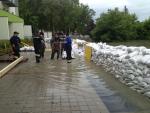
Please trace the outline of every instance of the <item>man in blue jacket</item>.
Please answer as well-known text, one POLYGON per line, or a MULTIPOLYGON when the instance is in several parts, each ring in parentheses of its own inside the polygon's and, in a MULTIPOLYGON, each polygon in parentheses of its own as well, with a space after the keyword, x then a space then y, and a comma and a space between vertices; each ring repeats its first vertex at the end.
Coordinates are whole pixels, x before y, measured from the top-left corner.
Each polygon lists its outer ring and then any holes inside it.
POLYGON ((10 39, 10 43, 13 51, 13 55, 19 58, 20 56, 20 45, 21 41, 19 37, 18 36, 19 33, 15 31, 14 34, 10 39))
POLYGON ((65 42, 65 48, 67 56, 67 62, 70 63, 71 63, 71 59, 72 59, 71 55, 72 51, 72 40, 70 36, 69 35, 68 33, 66 36, 66 41, 65 39, 66 44, 65 42))

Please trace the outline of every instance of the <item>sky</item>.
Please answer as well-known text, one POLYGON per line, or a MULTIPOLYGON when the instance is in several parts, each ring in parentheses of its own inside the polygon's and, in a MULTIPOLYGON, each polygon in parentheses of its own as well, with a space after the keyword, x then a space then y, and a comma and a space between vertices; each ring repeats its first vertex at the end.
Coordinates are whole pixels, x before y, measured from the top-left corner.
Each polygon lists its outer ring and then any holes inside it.
POLYGON ((150 8, 149 3, 150 5, 150 0, 80 0, 80 4, 81 3, 88 5, 90 5, 88 6, 96 11, 96 16, 94 17, 99 17, 101 13, 105 12, 109 9, 113 9, 113 8, 117 7, 121 10, 123 10, 125 5, 126 5, 129 10, 130 13, 135 13, 140 21, 142 21, 149 18, 150 16, 150 8))

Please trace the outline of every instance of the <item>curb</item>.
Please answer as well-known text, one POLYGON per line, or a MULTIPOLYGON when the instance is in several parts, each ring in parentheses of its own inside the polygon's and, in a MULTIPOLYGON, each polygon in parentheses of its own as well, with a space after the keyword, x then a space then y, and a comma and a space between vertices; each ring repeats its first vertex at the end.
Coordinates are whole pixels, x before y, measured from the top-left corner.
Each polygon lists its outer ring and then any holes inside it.
POLYGON ((22 56, 16 60, 4 68, 5 69, 0 70, 0 78, 1 78, 9 71, 13 68, 19 63, 23 60, 24 57, 22 56))

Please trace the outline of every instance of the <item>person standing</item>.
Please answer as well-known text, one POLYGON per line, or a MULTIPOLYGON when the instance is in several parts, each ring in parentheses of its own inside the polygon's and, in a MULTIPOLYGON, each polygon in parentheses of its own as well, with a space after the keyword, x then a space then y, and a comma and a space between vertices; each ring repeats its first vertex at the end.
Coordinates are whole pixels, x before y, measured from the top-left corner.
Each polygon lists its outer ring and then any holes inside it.
POLYGON ((40 36, 42 36, 44 39, 44 33, 41 29, 40 36))
POLYGON ((36 63, 39 63, 40 62, 41 54, 42 43, 42 39, 40 37, 38 32, 36 32, 33 38, 33 41, 35 52, 36 63))
POLYGON ((45 49, 46 47, 44 37, 45 36, 40 33, 41 43, 41 55, 40 53, 41 58, 44 58, 45 49))
POLYGON ((60 32, 60 54, 61 58, 63 58, 63 54, 65 42, 65 38, 66 38, 63 32, 60 32))
POLYGON ((59 59, 60 51, 60 40, 57 33, 56 32, 55 36, 51 42, 51 46, 52 50, 51 59, 53 60, 56 52, 57 54, 57 59, 59 59))
POLYGON ((67 63, 71 63, 72 55, 71 57, 72 49, 72 40, 68 33, 67 32, 65 43, 65 48, 67 56, 66 60, 67 58, 67 63))
POLYGON ((10 39, 10 43, 13 51, 13 55, 18 58, 20 57, 20 45, 21 41, 19 37, 18 38, 19 33, 15 31, 13 35, 10 39))

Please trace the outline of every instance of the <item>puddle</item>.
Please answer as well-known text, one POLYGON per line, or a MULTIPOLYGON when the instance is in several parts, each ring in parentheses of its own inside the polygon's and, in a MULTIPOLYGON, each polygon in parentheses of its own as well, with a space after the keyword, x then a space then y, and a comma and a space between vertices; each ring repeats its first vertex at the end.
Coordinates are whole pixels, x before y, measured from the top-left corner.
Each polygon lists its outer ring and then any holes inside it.
POLYGON ((98 95, 102 100, 107 107, 111 113, 128 112, 135 112, 150 111, 150 100, 143 96, 144 95, 139 94, 136 92, 132 90, 128 87, 121 83, 110 74, 104 71, 104 69, 99 66, 97 66, 93 63, 87 63, 86 61, 87 71, 88 75, 87 78, 89 82, 96 91, 98 95))

